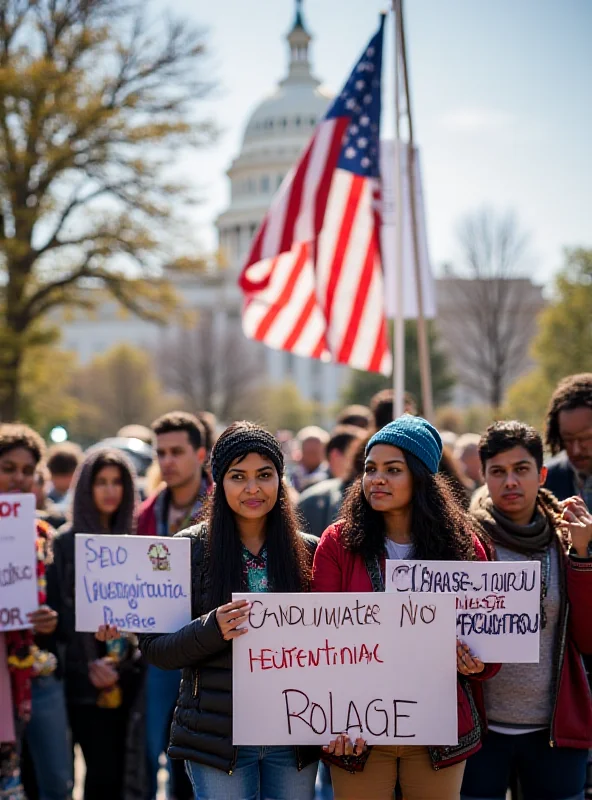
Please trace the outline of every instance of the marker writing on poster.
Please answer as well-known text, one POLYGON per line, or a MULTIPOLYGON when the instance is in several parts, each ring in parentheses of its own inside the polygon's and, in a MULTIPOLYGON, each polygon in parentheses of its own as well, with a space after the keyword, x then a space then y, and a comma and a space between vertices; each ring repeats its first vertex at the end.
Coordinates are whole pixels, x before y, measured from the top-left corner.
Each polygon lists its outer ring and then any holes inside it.
POLYGON ((7 566, 0 569, 0 587, 7 587, 23 581, 29 581, 34 579, 33 571, 30 565, 14 565, 11 561, 7 566))
POLYGON ((452 571, 433 568, 418 563, 413 565, 403 564, 393 567, 391 571, 391 580, 396 592, 441 592, 464 593, 481 591, 506 594, 510 592, 533 592, 537 583, 535 570, 523 569, 511 572, 503 571, 489 573, 484 571, 480 576, 481 585, 476 585, 467 571, 461 569, 452 571))
POLYGON ((525 635, 537 633, 539 629, 539 614, 531 615, 527 613, 511 613, 499 614, 492 612, 487 614, 481 613, 462 613, 457 615, 457 629, 461 638, 473 633, 496 636, 504 634, 525 635))
POLYGON ((379 617, 380 605, 376 603, 368 604, 357 601, 352 605, 324 606, 320 605, 313 608, 305 608, 295 604, 268 607, 261 600, 253 600, 251 604, 251 610, 249 614, 249 625, 256 630, 267 625, 279 628, 286 626, 298 626, 313 627, 328 626, 337 629, 347 626, 380 625, 379 617))
POLYGON ((400 724, 400 720, 412 720, 413 707, 418 705, 418 701, 405 699, 384 700, 379 696, 361 704, 329 691, 326 700, 322 703, 317 699, 312 701, 307 692, 297 689, 286 689, 281 693, 284 695, 286 716, 289 735, 297 736, 302 724, 318 735, 338 735, 344 732, 357 731, 354 737, 370 734, 374 736, 385 736, 392 739, 411 739, 416 737, 411 723, 400 724))
POLYGON ((263 648, 256 650, 249 648, 249 667, 251 673, 257 670, 280 670, 324 666, 335 666, 367 664, 374 662, 384 663, 379 654, 379 644, 371 645, 366 644, 338 647, 329 644, 329 640, 325 639, 324 645, 310 649, 299 647, 282 647, 281 649, 263 648))

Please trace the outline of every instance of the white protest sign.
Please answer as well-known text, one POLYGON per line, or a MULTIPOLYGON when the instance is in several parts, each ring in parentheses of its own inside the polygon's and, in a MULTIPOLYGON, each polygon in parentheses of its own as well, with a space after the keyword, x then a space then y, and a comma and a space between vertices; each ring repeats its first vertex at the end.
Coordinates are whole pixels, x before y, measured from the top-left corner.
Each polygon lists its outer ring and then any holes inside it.
POLYGON ((0 494, 0 632, 32 627, 26 616, 38 608, 36 541, 35 496, 31 494, 0 494))
POLYGON ((267 594, 233 594, 233 599, 248 598, 252 605, 246 634, 233 640, 233 741, 235 745, 325 744, 346 730, 353 740, 361 735, 368 743, 429 745, 457 743, 457 680, 454 597, 450 595, 405 595, 378 593, 328 593, 294 594, 271 593, 267 594))
POLYGON ((191 621, 190 539, 184 538, 76 534, 75 550, 76 631, 95 632, 101 624, 116 625, 120 631, 140 633, 162 633, 175 632, 191 621))
POLYGON ((539 663, 540 613, 540 562, 536 560, 520 562, 464 562, 410 561, 386 560, 386 591, 398 593, 413 592, 453 592, 456 596, 457 634, 483 662, 514 663, 539 663))

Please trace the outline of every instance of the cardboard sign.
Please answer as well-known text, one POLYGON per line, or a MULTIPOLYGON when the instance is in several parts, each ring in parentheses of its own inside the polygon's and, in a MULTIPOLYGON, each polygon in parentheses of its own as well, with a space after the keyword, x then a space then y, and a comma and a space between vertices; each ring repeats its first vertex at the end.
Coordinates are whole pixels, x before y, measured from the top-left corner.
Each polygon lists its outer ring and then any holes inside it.
POLYGON ((76 631, 95 632, 101 624, 116 625, 120 631, 140 633, 162 633, 175 632, 191 621, 190 539, 137 536, 117 536, 76 534, 75 548, 76 631))
POLYGON ((32 627, 27 618, 27 614, 36 610, 38 606, 36 543, 35 496, 31 494, 1 494, 0 499, 0 632, 28 628, 32 627))
POLYGON ((325 744, 346 730, 352 739, 362 736, 368 743, 429 745, 457 743, 457 679, 454 596, 441 594, 411 595, 376 593, 329 593, 295 594, 270 593, 266 594, 233 594, 233 599, 248 598, 252 603, 248 633, 233 640, 233 741, 235 745, 325 744))
POLYGON ((386 591, 396 593, 419 592, 452 592, 456 595, 457 637, 471 648, 472 652, 484 662, 513 663, 538 663, 540 630, 540 562, 536 560, 520 562, 454 562, 386 560, 386 591))

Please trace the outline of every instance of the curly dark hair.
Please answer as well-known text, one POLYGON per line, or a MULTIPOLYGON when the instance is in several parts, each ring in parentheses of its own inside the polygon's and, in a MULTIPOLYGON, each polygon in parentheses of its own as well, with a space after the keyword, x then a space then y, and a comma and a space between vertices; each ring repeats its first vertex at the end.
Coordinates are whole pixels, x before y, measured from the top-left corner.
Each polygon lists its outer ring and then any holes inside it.
POLYGON ((582 373, 569 376, 560 381, 551 398, 547 413, 545 434, 546 444, 554 455, 563 449, 563 443, 560 435, 558 418, 561 411, 566 411, 584 407, 592 409, 592 373, 582 373))
POLYGON ((0 425, 0 456, 8 452, 17 448, 22 448, 29 450, 37 464, 41 461, 45 454, 45 443, 41 436, 34 430, 30 427, 21 423, 4 423, 0 425))
MULTIPOLYGON (((241 544, 234 515, 227 501, 222 483, 216 485, 199 515, 199 520, 207 522, 207 538, 209 597, 209 606, 214 608, 229 602, 233 591, 242 591, 242 557, 241 544)), ((304 542, 298 531, 297 519, 284 482, 280 480, 277 501, 266 518, 266 538, 269 590, 277 592, 299 592, 308 590, 311 576, 311 560, 304 542)))
POLYGON ((485 473, 487 461, 502 453, 517 447, 522 447, 530 454, 535 461, 539 472, 543 465, 543 444, 539 433, 531 426, 516 420, 500 420, 490 425, 482 435, 478 445, 479 455, 483 471, 485 473))
MULTIPOLYGON (((404 451, 406 461, 413 479, 412 506, 412 540, 415 558, 419 560, 475 560, 472 534, 477 532, 478 525, 459 505, 446 478, 439 474, 433 475, 423 463, 411 453, 404 451)), ((345 548, 368 558, 381 557, 385 551, 384 540, 386 531, 383 515, 372 508, 366 499, 362 486, 362 476, 352 484, 342 507, 343 521, 342 538, 345 548)))

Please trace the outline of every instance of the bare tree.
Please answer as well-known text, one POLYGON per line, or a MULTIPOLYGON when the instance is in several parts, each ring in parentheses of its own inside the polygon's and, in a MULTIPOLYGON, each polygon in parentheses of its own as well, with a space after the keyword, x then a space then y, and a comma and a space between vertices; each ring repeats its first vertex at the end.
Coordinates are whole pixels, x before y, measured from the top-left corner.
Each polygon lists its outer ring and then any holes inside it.
POLYGON ((170 329, 164 336, 155 356, 161 378, 166 388, 180 395, 191 410, 211 410, 221 419, 229 421, 247 413, 251 406, 254 391, 262 374, 256 354, 257 345, 247 341, 241 331, 239 321, 209 309, 199 309, 194 325, 170 329))
POLYGON ((521 231, 514 214, 497 215, 490 210, 484 209, 463 219, 458 232, 463 264, 458 270, 448 268, 445 278, 439 281, 439 304, 438 321, 442 340, 453 359, 459 382, 470 388, 493 408, 500 408, 508 384, 526 367, 529 343, 534 333, 534 318, 542 305, 541 290, 527 277, 528 257, 528 239, 521 231))

